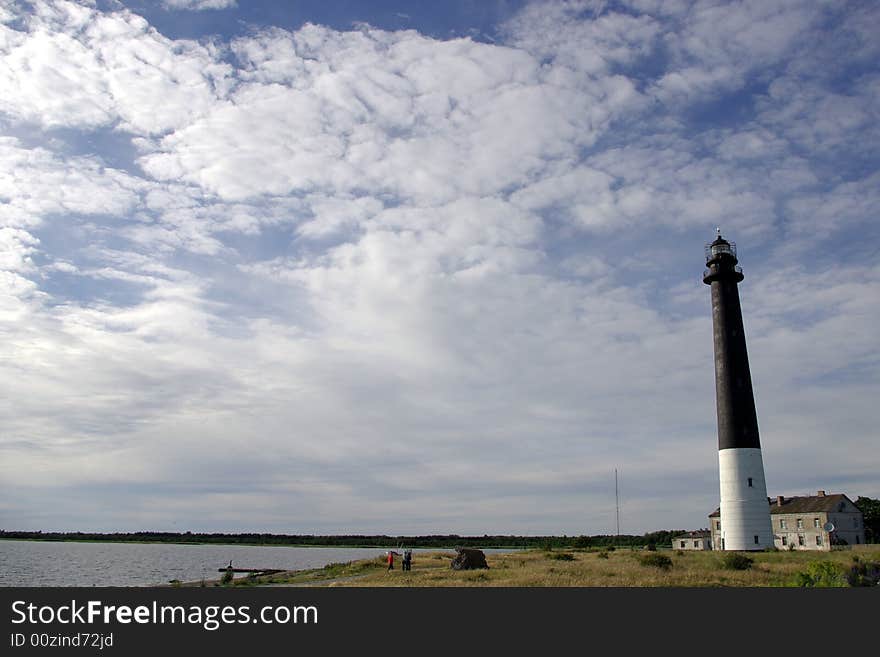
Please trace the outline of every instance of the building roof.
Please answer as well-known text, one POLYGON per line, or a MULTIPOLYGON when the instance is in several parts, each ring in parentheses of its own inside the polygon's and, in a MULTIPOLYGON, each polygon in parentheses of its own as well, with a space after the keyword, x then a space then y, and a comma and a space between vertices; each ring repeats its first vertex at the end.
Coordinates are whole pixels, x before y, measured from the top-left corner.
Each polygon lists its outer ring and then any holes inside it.
MULTIPOLYGON (((836 512, 841 502, 853 502, 844 494, 823 494, 814 496, 804 496, 768 498, 771 514, 813 513, 818 512, 836 512), (778 504, 781 499, 782 505, 778 504)), ((720 511, 719 507, 708 517, 720 517, 720 511)))
POLYGON ((710 530, 700 530, 698 531, 692 531, 675 536, 672 540, 691 538, 710 538, 710 530))

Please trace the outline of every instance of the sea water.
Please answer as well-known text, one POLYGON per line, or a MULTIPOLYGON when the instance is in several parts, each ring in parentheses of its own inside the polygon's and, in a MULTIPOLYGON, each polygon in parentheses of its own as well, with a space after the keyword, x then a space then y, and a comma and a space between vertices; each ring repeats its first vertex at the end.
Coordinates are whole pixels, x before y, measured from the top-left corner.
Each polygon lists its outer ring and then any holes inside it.
MULTIPOLYGON (((219 579, 223 575, 217 570, 227 566, 231 560, 235 568, 246 568, 296 570, 322 567, 328 564, 384 556, 388 549, 402 550, 395 546, 366 548, 217 545, 115 543, 0 540, 0 586, 150 586, 166 584, 173 580, 185 582, 219 579)), ((454 550, 413 549, 414 562, 420 553, 454 550)), ((485 553, 514 551, 486 549, 485 553)))

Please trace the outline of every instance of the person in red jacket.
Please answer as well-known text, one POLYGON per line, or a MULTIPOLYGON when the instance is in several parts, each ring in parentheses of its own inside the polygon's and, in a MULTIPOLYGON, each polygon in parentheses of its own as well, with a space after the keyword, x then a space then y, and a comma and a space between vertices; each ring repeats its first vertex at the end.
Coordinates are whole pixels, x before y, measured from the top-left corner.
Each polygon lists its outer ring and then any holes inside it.
POLYGON ((388 566, 387 570, 393 570, 394 556, 394 555, 393 551, 389 551, 388 554, 387 560, 388 564, 388 566))

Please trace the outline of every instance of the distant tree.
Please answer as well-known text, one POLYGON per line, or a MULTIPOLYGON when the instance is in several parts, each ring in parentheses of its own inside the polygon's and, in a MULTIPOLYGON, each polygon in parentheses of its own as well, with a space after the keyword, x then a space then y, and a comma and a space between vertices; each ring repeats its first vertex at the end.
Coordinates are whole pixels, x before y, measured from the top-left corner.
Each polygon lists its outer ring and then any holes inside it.
POLYGON ((856 499, 855 504, 862 512, 866 534, 866 541, 870 543, 875 543, 880 541, 880 500, 861 496, 856 499))
POLYGON ((591 546, 591 537, 582 535, 575 539, 574 543, 574 547, 579 548, 587 548, 591 546))

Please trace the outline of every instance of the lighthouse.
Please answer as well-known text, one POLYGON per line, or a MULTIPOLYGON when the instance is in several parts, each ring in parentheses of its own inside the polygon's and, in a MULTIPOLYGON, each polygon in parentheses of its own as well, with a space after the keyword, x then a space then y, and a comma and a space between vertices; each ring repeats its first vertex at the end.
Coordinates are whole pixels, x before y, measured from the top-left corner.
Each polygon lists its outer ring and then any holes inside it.
POLYGON ((718 230, 718 237, 705 247, 706 263, 702 281, 711 288, 719 454, 721 550, 765 550, 774 546, 754 398, 747 354, 738 285, 744 277, 738 262, 735 244, 724 239, 718 230))

